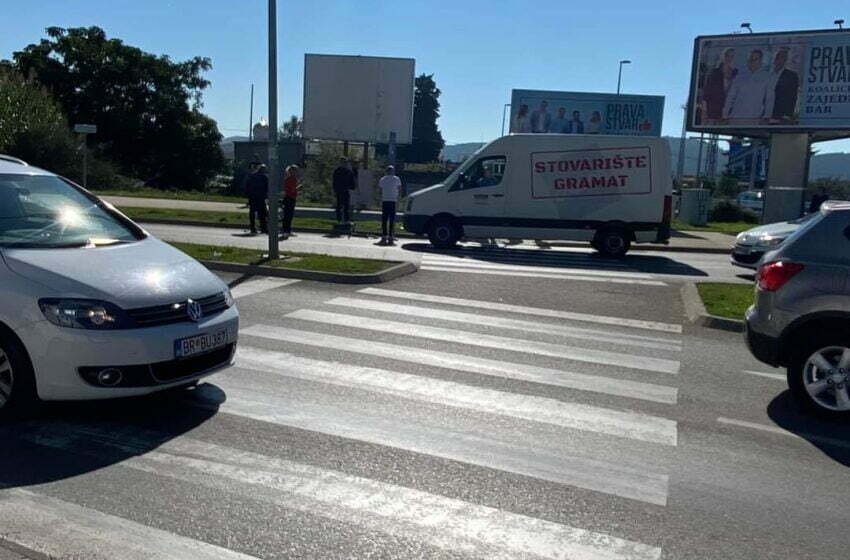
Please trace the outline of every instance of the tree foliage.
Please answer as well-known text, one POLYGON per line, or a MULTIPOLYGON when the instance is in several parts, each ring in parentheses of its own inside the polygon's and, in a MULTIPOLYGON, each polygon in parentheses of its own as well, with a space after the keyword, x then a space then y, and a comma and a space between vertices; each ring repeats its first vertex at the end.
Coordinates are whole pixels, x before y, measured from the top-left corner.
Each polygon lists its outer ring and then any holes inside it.
POLYGON ((221 137, 214 121, 200 112, 202 92, 210 84, 202 75, 212 67, 209 58, 197 57, 181 62, 174 62, 167 56, 157 56, 125 44, 121 40, 107 37, 104 31, 97 27, 67 29, 52 27, 47 29, 48 37, 13 54, 14 66, 23 75, 31 75, 55 96, 71 123, 89 123, 97 125, 99 131, 95 137, 99 152, 119 165, 125 173, 145 179, 149 184, 198 190, 223 167, 224 159, 219 144, 221 137))
POLYGON ((440 106, 439 99, 441 92, 437 87, 432 74, 422 74, 415 79, 415 86, 413 120, 413 133, 412 144, 408 146, 399 146, 398 155, 404 162, 426 163, 438 160, 441 151, 445 144, 444 140, 437 124, 440 106))

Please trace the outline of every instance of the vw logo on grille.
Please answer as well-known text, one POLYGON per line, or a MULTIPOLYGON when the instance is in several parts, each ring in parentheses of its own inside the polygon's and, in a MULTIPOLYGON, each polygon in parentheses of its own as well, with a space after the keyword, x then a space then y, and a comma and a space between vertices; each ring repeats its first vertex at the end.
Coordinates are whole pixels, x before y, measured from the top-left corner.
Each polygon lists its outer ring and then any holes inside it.
POLYGON ((194 322, 198 322, 202 319, 203 315, 203 309, 200 303, 191 299, 187 300, 186 308, 187 314, 190 320, 194 322))

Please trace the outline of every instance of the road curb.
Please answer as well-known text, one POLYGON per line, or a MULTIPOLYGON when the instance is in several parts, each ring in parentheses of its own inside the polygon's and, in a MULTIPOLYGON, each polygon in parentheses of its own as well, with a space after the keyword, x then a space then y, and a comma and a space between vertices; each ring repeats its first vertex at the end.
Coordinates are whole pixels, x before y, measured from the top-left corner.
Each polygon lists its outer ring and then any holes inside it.
POLYGON ((401 262, 377 273, 367 274, 335 273, 294 269, 279 268, 257 265, 248 265, 216 261, 200 260, 202 264, 211 270, 254 276, 266 276, 286 278, 294 278, 304 280, 323 282, 347 284, 370 284, 387 282, 416 272, 418 268, 413 262, 401 262))
POLYGON ((709 314, 706 309, 699 294, 695 283, 691 282, 686 282, 682 285, 681 294, 688 319, 691 323, 702 327, 739 333, 744 331, 744 322, 740 320, 730 319, 709 314))

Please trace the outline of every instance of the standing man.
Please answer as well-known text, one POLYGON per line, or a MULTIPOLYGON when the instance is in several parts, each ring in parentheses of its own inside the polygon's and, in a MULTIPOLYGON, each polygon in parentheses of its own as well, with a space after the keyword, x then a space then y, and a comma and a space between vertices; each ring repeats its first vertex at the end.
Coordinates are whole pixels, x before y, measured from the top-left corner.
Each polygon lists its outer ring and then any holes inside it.
POLYGON ((379 185, 382 197, 382 238, 378 245, 394 245, 394 226, 396 214, 397 203, 401 186, 401 181, 399 177, 395 175, 395 171, 394 166, 390 165, 386 169, 386 174, 379 181, 379 185))
POLYGON ((780 48, 775 55, 771 75, 770 85, 767 92, 767 99, 764 117, 776 121, 791 121, 795 116, 800 82, 799 75, 786 67, 789 56, 789 48, 780 48))
POLYGON ((285 175, 283 182, 283 196, 282 203, 283 211, 282 226, 281 231, 284 238, 285 239, 293 235, 291 231, 299 186, 298 183, 298 173, 299 169, 297 165, 291 165, 286 168, 285 175))
POLYGON ((350 191, 355 188, 355 176, 350 161, 344 157, 340 159, 340 165, 333 171, 332 183, 333 189, 336 199, 336 218, 339 223, 350 223, 350 191))
POLYGON ((267 233, 267 224, 268 212, 267 208, 268 186, 268 177, 265 173, 266 166, 256 159, 250 163, 250 173, 246 183, 246 193, 248 198, 250 231, 252 235, 257 235, 256 221, 259 217, 260 230, 263 234, 267 233))
POLYGON ((723 117, 729 124, 758 124, 765 113, 765 106, 770 80, 770 73, 763 68, 763 53, 761 49, 755 48, 750 51, 747 61, 747 68, 741 70, 733 80, 728 91, 723 110, 723 117))
POLYGON ((566 117, 566 108, 561 106, 558 110, 556 118, 552 120, 549 132, 554 133, 567 133, 569 129, 569 121, 566 117))
POLYGON ((536 133, 545 133, 549 132, 551 124, 551 115, 548 111, 548 102, 544 100, 540 102, 539 109, 534 111, 531 116, 531 132, 536 133))
POLYGON ((829 197, 824 187, 820 187, 819 192, 813 195, 811 199, 809 209, 809 213, 818 212, 823 203, 827 201, 829 197))
POLYGON ((573 134, 584 134, 584 123, 581 121, 580 112, 576 110, 572 114, 572 119, 569 124, 569 132, 573 134))

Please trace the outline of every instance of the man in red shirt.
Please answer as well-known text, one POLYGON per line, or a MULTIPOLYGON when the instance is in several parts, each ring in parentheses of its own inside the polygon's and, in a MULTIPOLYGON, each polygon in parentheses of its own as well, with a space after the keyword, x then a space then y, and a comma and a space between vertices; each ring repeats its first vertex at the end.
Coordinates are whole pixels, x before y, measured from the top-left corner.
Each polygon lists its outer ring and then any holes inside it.
POLYGON ((292 235, 291 228, 296 202, 299 187, 298 182, 298 173, 299 169, 297 165, 291 165, 286 168, 283 183, 283 194, 282 205, 283 209, 282 226, 281 231, 284 238, 287 238, 292 235))

